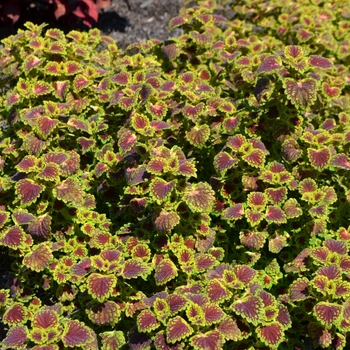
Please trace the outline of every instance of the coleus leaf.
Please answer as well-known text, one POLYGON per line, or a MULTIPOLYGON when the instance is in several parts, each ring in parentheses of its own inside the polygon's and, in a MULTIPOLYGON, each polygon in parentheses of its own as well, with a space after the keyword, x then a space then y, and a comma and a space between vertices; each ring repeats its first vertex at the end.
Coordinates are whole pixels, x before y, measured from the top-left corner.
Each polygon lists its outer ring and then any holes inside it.
POLYGON ((32 85, 32 89, 33 93, 36 97, 50 93, 53 89, 52 85, 44 81, 35 81, 32 85))
POLYGON ((47 163, 42 170, 37 174, 38 178, 43 180, 50 181, 58 182, 60 178, 59 176, 61 172, 60 171, 60 166, 55 163, 47 163))
POLYGON ((236 342, 242 339, 243 335, 241 331, 238 327, 236 322, 230 317, 226 316, 221 322, 217 328, 224 337, 228 340, 232 340, 236 342))
POLYGON ((152 159, 151 159, 147 165, 147 171, 153 174, 158 175, 162 174, 167 164, 167 159, 166 159, 162 157, 156 157, 152 159))
POLYGON ((26 155, 16 166, 16 168, 18 171, 28 173, 37 170, 37 159, 36 157, 31 155, 26 155))
POLYGON ((237 203, 230 207, 223 210, 222 214, 222 218, 227 220, 236 220, 242 218, 244 214, 244 210, 243 205, 242 203, 237 203))
POLYGON ((217 330, 213 330, 207 332, 203 334, 203 333, 198 334, 191 338, 191 342, 194 348, 194 349, 203 350, 218 350, 222 349, 223 343, 223 338, 221 333, 217 330))
POLYGON ((192 328, 183 318, 179 316, 175 316, 175 317, 169 320, 167 326, 166 331, 167 337, 167 341, 171 343, 174 343, 183 339, 187 337, 193 333, 193 329, 192 328))
POLYGON ((222 282, 221 282, 217 279, 213 279, 209 281, 207 286, 206 287, 206 292, 211 302, 217 302, 219 303, 224 301, 227 299, 231 298, 232 294, 229 290, 228 291, 222 282))
POLYGON ((25 255, 23 259, 23 263, 29 268, 34 271, 39 272, 44 270, 49 264, 53 259, 52 248, 51 250, 48 244, 44 242, 39 244, 32 247, 30 252, 25 255))
POLYGON ((123 155, 130 151, 135 144, 135 143, 137 139, 136 135, 129 130, 125 128, 122 128, 118 133, 118 144, 120 152, 123 155))
POLYGON ((243 155, 242 159, 246 161, 247 163, 253 167, 260 168, 264 165, 265 161, 265 153, 260 149, 253 149, 247 154, 243 155))
POLYGON ((342 311, 342 307, 340 305, 332 303, 324 302, 319 302, 314 308, 314 313, 316 317, 321 323, 327 327, 330 327, 339 320, 342 311))
POLYGON ((21 201, 21 205, 23 206, 27 206, 31 204, 37 200, 40 195, 40 193, 44 191, 45 187, 42 185, 36 184, 33 180, 27 179, 22 179, 17 182, 15 186, 17 195, 18 195, 21 201))
POLYGON ((280 343, 283 341, 284 335, 282 327, 279 323, 275 322, 265 326, 259 327, 256 329, 258 335, 262 342, 268 346, 272 349, 277 349, 280 343))
POLYGON ((199 253, 195 255, 195 265, 197 269, 198 272, 204 272, 204 271, 212 268, 217 262, 217 260, 211 255, 209 254, 199 253))
POLYGON ((258 211, 255 211, 248 209, 245 210, 245 215, 247 219, 251 226, 257 226, 264 218, 264 214, 258 211))
POLYGON ((304 299, 308 298, 309 294, 309 289, 308 289, 310 282, 307 278, 300 278, 295 281, 291 284, 289 293, 290 295, 291 300, 296 301, 304 300, 304 299))
POLYGON ((95 299, 101 302, 104 302, 111 294, 116 284, 116 277, 113 275, 104 275, 96 273, 93 273, 87 277, 87 289, 89 294, 95 299))
POLYGON ((148 136, 152 135, 153 131, 151 128, 149 119, 145 115, 137 113, 134 113, 131 118, 131 124, 134 129, 139 133, 143 135, 148 136))
POLYGON ((287 218, 291 219, 296 218, 302 215, 302 209, 301 209, 299 204, 295 198, 289 198, 284 204, 283 209, 285 213, 287 218))
POLYGON ((263 308, 263 304, 261 299, 258 297, 253 295, 249 295, 249 296, 243 298, 237 301, 235 301, 233 305, 232 304, 233 309, 236 313, 240 315, 249 322, 255 325, 257 325, 260 319, 262 312, 263 308))
POLYGON ((74 178, 68 178, 55 187, 53 191, 57 199, 59 199, 66 203, 71 203, 75 205, 80 206, 82 203, 85 193, 81 186, 80 182, 74 178))
POLYGON ((155 178, 151 181, 150 186, 150 191, 151 195, 155 198, 158 204, 159 204, 169 197, 176 183, 176 181, 175 180, 168 182, 160 178, 155 178))
POLYGON ((329 60, 323 57, 319 56, 311 55, 309 58, 309 63, 311 66, 325 68, 329 68, 333 66, 332 62, 329 60))
POLYGON ((322 149, 318 149, 308 148, 307 151, 309 160, 311 164, 311 166, 320 171, 321 171, 326 167, 329 165, 332 156, 330 151, 328 147, 322 149))
POLYGON ((165 258, 158 263, 155 268, 155 279, 156 285, 162 285, 168 282, 177 276, 178 274, 176 266, 170 259, 166 258, 165 258))
POLYGON ((286 217, 283 211, 279 207, 275 206, 268 206, 265 215, 265 219, 269 222, 271 222, 279 224, 286 223, 287 221, 286 217))
POLYGON ((197 125, 193 127, 192 127, 190 131, 186 133, 186 138, 190 143, 192 145, 199 148, 203 147, 208 139, 209 139, 210 133, 210 129, 208 125, 207 124, 203 124, 201 125, 197 125))
POLYGON ((126 343, 126 341, 124 335, 122 331, 109 331, 98 334, 100 335, 102 347, 101 350, 116 350, 122 348, 126 343))
POLYGON ((155 226, 157 230, 163 232, 167 232, 171 231, 174 227, 178 225, 180 221, 180 217, 179 216, 176 212, 172 211, 168 212, 163 209, 161 209, 161 211, 154 221, 155 226))
POLYGON ((169 345, 166 341, 165 334, 164 336, 164 331, 160 332, 158 332, 154 338, 153 343, 156 349, 157 350, 179 350, 183 349, 183 344, 179 343, 178 343, 174 345, 169 345))
POLYGON ((287 244, 287 236, 279 234, 276 232, 273 236, 269 238, 269 251, 275 254, 278 254, 287 244))
POLYGON ((151 271, 151 269, 149 265, 141 259, 139 258, 135 258, 128 260, 125 262, 122 275, 123 275, 123 277, 127 279, 140 277, 145 278, 151 271))
POLYGON ((261 249, 264 245, 267 237, 267 233, 265 232, 254 232, 256 231, 248 232, 242 231, 240 234, 240 240, 243 245, 249 248, 257 250, 261 249))
POLYGON ((85 310, 88 317, 94 324, 101 325, 109 325, 113 326, 118 323, 120 314, 120 309, 117 303, 113 301, 106 301, 102 303, 94 302, 88 304, 85 310))
POLYGON ((239 281, 243 283, 246 286, 253 281, 255 276, 256 276, 256 271, 253 269, 245 265, 238 265, 233 268, 233 271, 239 281))
POLYGON ((265 208, 267 203, 267 197, 264 193, 260 192, 252 192, 248 194, 247 198, 247 202, 248 206, 254 210, 258 210, 259 211, 265 208))
POLYGON ((13 303, 4 313, 2 319, 5 324, 12 325, 18 325, 24 323, 27 319, 27 311, 25 307, 22 304, 18 303, 13 303))
POLYGON ((137 317, 137 325, 139 332, 150 332, 156 329, 160 326, 160 324, 157 319, 153 312, 149 310, 142 310, 140 314, 137 317))
POLYGON ((57 327, 59 324, 59 316, 57 312, 53 309, 49 307, 45 307, 41 309, 36 311, 33 318, 32 325, 34 328, 38 328, 47 330, 48 329, 57 327))
POLYGON ((65 347, 78 347, 86 345, 94 340, 93 335, 93 331, 83 323, 76 320, 65 319, 64 326, 65 326, 64 330, 62 334, 62 341, 65 347))
POLYGON ((285 78, 284 83, 285 90, 288 98, 296 107, 305 107, 312 104, 316 99, 316 81, 312 79, 307 79, 296 81, 290 78, 285 78))
POLYGON ((277 56, 270 56, 266 58, 265 59, 260 66, 257 71, 258 73, 265 72, 269 72, 269 73, 280 69, 281 67, 282 69, 281 63, 281 59, 277 56))
POLYGON ((10 215, 9 214, 8 212, 1 210, 0 211, 0 228, 2 228, 8 220, 10 215))
POLYGON ((182 310, 186 307, 187 301, 187 299, 183 296, 179 294, 173 294, 169 296, 168 296, 166 300, 169 306, 171 313, 174 314, 182 310))
POLYGON ((89 151, 95 146, 96 142, 95 140, 88 139, 84 137, 79 137, 77 140, 80 145, 82 149, 82 152, 83 154, 89 151))
POLYGON ((24 346, 28 339, 27 332, 28 332, 27 327, 23 326, 15 326, 10 328, 7 334, 5 339, 2 342, 3 345, 10 348, 15 348, 20 349, 24 348, 24 346))
POLYGON ((18 226, 13 226, 8 228, 4 231, 0 232, 0 245, 4 245, 9 247, 13 249, 18 249, 23 246, 26 240, 26 236, 22 228, 18 226))
POLYGON ((205 319, 205 323, 208 325, 220 322, 225 315, 226 315, 223 311, 218 305, 212 303, 208 303, 203 306, 204 317, 205 319))
POLYGON ((40 136, 44 138, 45 139, 49 136, 59 123, 60 122, 56 119, 52 119, 48 117, 44 116, 40 116, 36 121, 36 130, 40 136))
POLYGON ((285 187, 281 187, 277 188, 269 188, 265 190, 265 192, 270 201, 274 204, 278 204, 284 201, 285 197, 287 193, 287 188, 285 187))
POLYGON ((188 184, 187 188, 184 193, 183 198, 185 202, 193 212, 210 212, 214 204, 215 200, 214 192, 208 183, 200 182, 196 184, 188 184))
POLYGON ((232 157, 229 153, 222 151, 221 150, 214 158, 214 165, 216 169, 218 172, 223 174, 229 169, 233 167, 238 161, 237 157, 235 156, 232 157))
POLYGON ((341 153, 334 156, 331 161, 331 165, 341 169, 350 170, 350 162, 349 157, 345 154, 341 153))

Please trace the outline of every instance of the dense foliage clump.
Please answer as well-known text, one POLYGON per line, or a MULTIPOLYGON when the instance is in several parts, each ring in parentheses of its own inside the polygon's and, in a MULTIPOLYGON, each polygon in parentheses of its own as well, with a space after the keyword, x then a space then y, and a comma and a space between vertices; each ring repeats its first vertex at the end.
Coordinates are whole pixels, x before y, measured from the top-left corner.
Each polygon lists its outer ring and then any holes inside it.
POLYGON ((155 40, 132 44, 124 52, 109 38, 92 28, 88 33, 73 31, 66 35, 61 31, 27 23, 27 29, 4 40, 0 56, 1 75, 0 192, 0 247, 11 263, 7 284, 0 288, 1 317, 8 331, 0 346, 4 348, 47 350, 64 348, 91 349, 195 349, 200 350, 239 349, 345 349, 349 346, 350 316, 350 175, 349 22, 350 10, 348 0, 194 1, 187 0, 179 15, 170 22, 170 28, 183 27, 181 37, 164 42, 155 40))

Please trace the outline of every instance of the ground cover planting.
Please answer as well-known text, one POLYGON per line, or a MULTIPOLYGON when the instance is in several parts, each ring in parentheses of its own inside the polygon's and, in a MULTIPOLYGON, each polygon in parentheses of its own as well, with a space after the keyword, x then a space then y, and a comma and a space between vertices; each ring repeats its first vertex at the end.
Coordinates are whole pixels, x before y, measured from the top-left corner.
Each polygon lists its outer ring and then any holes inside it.
POLYGON ((86 32, 73 31, 69 33, 28 22, 25 29, 4 40, 0 53, 0 173, 0 256, 9 267, 0 284, 0 315, 6 331, 0 344, 3 349, 53 350, 58 349, 194 349, 198 350, 345 349, 350 345, 350 181, 349 170, 350 124, 349 73, 350 7, 347 1, 298 0, 242 1, 186 1, 178 16, 169 21, 170 28, 182 28, 183 34, 167 41, 152 40, 132 44, 122 51, 113 40, 93 28, 86 32))

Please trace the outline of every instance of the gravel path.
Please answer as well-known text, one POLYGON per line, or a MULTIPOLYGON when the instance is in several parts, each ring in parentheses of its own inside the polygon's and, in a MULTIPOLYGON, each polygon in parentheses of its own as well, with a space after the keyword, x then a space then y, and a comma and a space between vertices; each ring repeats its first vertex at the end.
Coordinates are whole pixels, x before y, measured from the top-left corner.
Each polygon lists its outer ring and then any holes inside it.
POLYGON ((111 6, 105 9, 100 15, 97 27, 112 37, 117 41, 119 47, 123 48, 132 43, 144 41, 153 38, 164 40, 172 36, 177 36, 180 31, 176 30, 170 34, 168 27, 168 23, 171 18, 177 16, 182 5, 182 0, 129 0, 130 10, 129 10, 126 2, 122 0, 112 0, 111 6))

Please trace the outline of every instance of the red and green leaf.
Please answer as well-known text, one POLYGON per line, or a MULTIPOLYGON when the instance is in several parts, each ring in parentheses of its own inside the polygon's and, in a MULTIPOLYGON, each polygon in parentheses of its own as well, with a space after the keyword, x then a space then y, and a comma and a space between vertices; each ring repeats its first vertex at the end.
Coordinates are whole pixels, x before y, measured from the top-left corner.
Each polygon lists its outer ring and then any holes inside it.
POLYGON ((176 266, 170 259, 164 259, 158 263, 155 268, 155 279, 156 285, 161 285, 165 284, 176 277, 178 274, 176 266))
POLYGON ((87 277, 87 289, 90 295, 95 299, 101 302, 104 302, 111 294, 116 284, 116 277, 113 275, 104 275, 96 273, 93 273, 87 277))
POLYGON ((156 329, 160 326, 160 324, 157 319, 153 312, 149 310, 142 310, 140 314, 137 317, 137 325, 139 332, 150 332, 156 329))
POLYGON ((175 317, 169 320, 166 330, 167 340, 170 343, 174 343, 183 339, 189 336, 193 333, 193 329, 192 328, 182 317, 178 316, 175 317))
POLYGON ((258 335, 262 342, 268 346, 272 349, 277 349, 279 345, 283 340, 284 339, 284 335, 282 327, 279 323, 275 322, 265 326, 259 327, 256 329, 258 335))
POLYGON ((43 185, 37 184, 32 180, 30 179, 21 179, 15 184, 16 191, 21 201, 22 206, 27 206, 31 204, 36 201, 39 197, 41 192, 43 192, 45 188, 43 185))
POLYGON ((85 346, 94 340, 92 330, 83 323, 76 320, 65 319, 64 330, 62 336, 62 341, 65 347, 76 347, 85 346))
POLYGON ((25 255, 23 259, 23 264, 32 270, 38 272, 43 271, 49 264, 53 259, 53 256, 52 251, 47 243, 41 243, 32 247, 30 252, 25 255))
POLYGON ((189 184, 183 196, 183 199, 185 202, 193 212, 210 212, 214 204, 215 200, 214 192, 209 184, 202 182, 195 184, 189 184))

